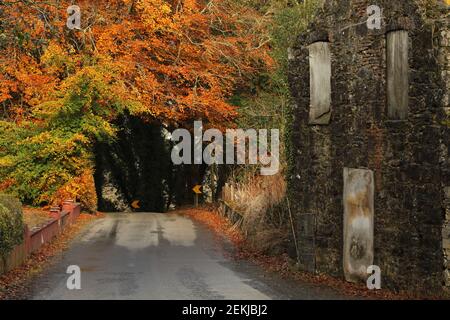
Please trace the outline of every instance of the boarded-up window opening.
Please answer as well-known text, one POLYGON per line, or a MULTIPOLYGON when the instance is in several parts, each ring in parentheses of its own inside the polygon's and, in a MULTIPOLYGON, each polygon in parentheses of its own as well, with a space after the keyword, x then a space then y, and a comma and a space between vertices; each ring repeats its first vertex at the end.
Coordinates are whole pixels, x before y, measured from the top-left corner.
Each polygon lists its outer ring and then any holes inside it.
POLYGON ((409 78, 408 51, 409 43, 408 32, 403 30, 387 33, 387 88, 388 118, 392 120, 403 120, 407 119, 409 106, 409 78))
POLYGON ((309 46, 310 78, 310 118, 309 120, 310 124, 323 125, 329 124, 331 119, 331 54, 328 42, 316 42, 309 46))
POLYGON ((344 208, 344 241, 343 264, 344 272, 346 280, 352 282, 356 282, 367 279, 367 268, 373 264, 374 256, 374 175, 372 170, 344 168, 344 190, 343 194, 344 208))

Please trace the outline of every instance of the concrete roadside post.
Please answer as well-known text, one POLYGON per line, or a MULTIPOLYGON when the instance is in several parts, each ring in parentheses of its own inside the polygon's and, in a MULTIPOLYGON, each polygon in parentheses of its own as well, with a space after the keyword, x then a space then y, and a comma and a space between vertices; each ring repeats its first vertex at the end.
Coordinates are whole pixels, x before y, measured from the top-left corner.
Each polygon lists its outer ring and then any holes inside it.
MULTIPOLYGON (((73 210, 75 206, 75 201, 73 200, 65 200, 63 203, 62 207, 62 211, 66 211, 67 212, 72 213, 73 210)), ((72 223, 74 218, 71 213, 70 215, 70 222, 72 223)))
POLYGON ((59 206, 52 206, 50 209, 50 214, 53 218, 57 219, 61 218, 60 217, 61 210, 59 206))
POLYGON ((59 206, 52 206, 50 209, 50 216, 56 220, 58 221, 59 228, 61 228, 61 210, 59 206))

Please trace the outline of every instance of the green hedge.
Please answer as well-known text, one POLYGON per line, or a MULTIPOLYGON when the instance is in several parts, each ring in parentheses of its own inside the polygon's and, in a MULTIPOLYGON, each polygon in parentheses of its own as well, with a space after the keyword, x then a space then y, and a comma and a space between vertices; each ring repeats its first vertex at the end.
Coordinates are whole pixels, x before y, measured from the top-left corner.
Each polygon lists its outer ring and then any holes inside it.
POLYGON ((24 224, 23 219, 22 206, 19 200, 12 196, 3 194, 0 194, 0 257, 5 259, 15 245, 21 244, 23 241, 24 224))

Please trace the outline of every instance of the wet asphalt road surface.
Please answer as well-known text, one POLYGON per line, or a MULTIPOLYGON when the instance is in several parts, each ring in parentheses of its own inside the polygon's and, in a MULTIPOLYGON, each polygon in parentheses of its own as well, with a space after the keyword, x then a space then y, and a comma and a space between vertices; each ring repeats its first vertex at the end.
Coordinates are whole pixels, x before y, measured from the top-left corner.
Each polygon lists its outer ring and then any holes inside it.
POLYGON ((232 259, 230 253, 232 246, 224 240, 218 239, 209 229, 187 218, 172 214, 138 213, 140 214, 109 214, 103 219, 97 220, 92 224, 71 244, 70 249, 55 259, 49 268, 31 284, 29 299, 49 299, 53 300, 68 299, 158 299, 184 300, 221 299, 251 300, 272 299, 346 299, 342 295, 326 287, 322 287, 285 280, 274 274, 270 274, 251 263, 232 259), (81 270, 81 290, 68 290, 66 284, 70 274, 65 273, 70 265, 78 265, 81 270))

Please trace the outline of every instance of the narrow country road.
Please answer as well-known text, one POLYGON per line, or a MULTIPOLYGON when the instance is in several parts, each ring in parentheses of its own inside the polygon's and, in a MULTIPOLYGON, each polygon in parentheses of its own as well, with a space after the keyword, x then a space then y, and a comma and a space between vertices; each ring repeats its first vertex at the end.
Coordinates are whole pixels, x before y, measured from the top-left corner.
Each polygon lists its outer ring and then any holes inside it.
POLYGON ((31 286, 30 299, 193 299, 338 299, 346 298, 330 289, 308 285, 303 285, 279 278, 275 275, 266 273, 258 267, 246 262, 233 260, 228 253, 232 246, 214 236, 209 229, 187 218, 172 214, 108 214, 105 218, 94 222, 72 243, 71 248, 55 260, 51 267, 35 280, 31 286), (69 265, 78 265, 81 270, 81 290, 68 290, 66 284, 68 278, 67 269, 69 265))

